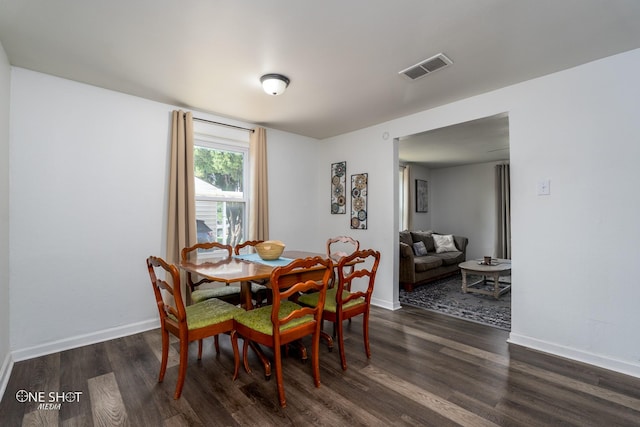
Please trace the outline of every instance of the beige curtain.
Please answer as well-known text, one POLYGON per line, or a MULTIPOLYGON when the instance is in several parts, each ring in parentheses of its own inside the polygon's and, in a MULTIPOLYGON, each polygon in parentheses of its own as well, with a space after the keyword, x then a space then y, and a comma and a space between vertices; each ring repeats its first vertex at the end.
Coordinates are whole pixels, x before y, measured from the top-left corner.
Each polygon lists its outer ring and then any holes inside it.
POLYGON ((166 255, 168 262, 177 263, 180 258, 180 252, 183 248, 197 243, 197 238, 195 212, 195 188, 193 162, 193 121, 191 112, 173 111, 172 116, 172 134, 169 191, 169 200, 166 255))
POLYGON ((495 250, 497 258, 511 259, 511 228, 510 205, 510 167, 508 164, 496 165, 496 183, 497 217, 497 227, 496 246, 495 250))
POLYGON ((411 169, 409 165, 405 165, 403 169, 403 204, 403 219, 404 229, 408 230, 412 230, 412 220, 413 216, 412 214, 413 204, 411 196, 411 183, 410 181, 411 169))
POLYGON ((248 235, 248 240, 269 240, 268 192, 267 155, 266 129, 262 128, 257 128, 251 133, 250 140, 249 156, 251 165, 250 172, 250 202, 251 206, 250 213, 248 235))

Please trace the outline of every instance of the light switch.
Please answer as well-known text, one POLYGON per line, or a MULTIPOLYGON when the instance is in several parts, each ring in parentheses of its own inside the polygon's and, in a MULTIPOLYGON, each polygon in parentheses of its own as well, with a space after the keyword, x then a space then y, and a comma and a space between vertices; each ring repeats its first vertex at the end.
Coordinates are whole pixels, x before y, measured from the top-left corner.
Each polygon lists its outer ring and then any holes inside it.
POLYGON ((548 179, 544 179, 539 181, 538 180, 537 193, 539 195, 550 195, 550 180, 548 179))

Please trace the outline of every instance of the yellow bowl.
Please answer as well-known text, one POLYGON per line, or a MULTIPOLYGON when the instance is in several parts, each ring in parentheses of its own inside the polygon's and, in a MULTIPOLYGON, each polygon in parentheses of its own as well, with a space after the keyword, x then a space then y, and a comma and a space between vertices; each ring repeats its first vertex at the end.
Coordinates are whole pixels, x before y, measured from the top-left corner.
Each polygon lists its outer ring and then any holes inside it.
POLYGON ((285 246, 283 242, 275 240, 269 240, 258 244, 255 246, 256 250, 260 257, 264 260, 273 260, 278 259, 284 250, 285 246))

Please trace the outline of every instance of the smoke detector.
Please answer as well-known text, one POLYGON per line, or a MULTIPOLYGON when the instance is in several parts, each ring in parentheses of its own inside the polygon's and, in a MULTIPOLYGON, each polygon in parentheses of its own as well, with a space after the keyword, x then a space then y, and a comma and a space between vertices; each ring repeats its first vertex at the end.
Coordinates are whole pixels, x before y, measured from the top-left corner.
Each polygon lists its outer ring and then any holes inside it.
POLYGON ((451 65, 453 62, 442 53, 439 53, 417 64, 403 70, 399 72, 399 74, 410 80, 417 80, 431 73, 451 65))

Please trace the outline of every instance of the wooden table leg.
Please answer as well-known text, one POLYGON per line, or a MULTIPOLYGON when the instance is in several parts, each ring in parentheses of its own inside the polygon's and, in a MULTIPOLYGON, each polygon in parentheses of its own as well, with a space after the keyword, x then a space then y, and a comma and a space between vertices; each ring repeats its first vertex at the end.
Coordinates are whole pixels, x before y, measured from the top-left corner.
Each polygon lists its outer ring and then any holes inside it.
POLYGON ((269 380, 271 376, 271 364, 269 360, 262 350, 259 345, 250 340, 249 345, 251 347, 258 357, 263 366, 264 370, 265 379, 269 380))
POLYGON ((463 293, 467 293, 467 274, 465 269, 461 269, 462 277, 462 291, 463 293))
POLYGON ((251 283, 247 281, 243 281, 241 284, 241 295, 242 307, 246 310, 251 310, 255 307, 253 307, 251 291, 251 283))
POLYGON ((321 333, 321 339, 324 339, 327 343, 328 348, 329 352, 332 352, 333 351, 334 341, 330 334, 329 334, 321 329, 320 335, 321 333))

